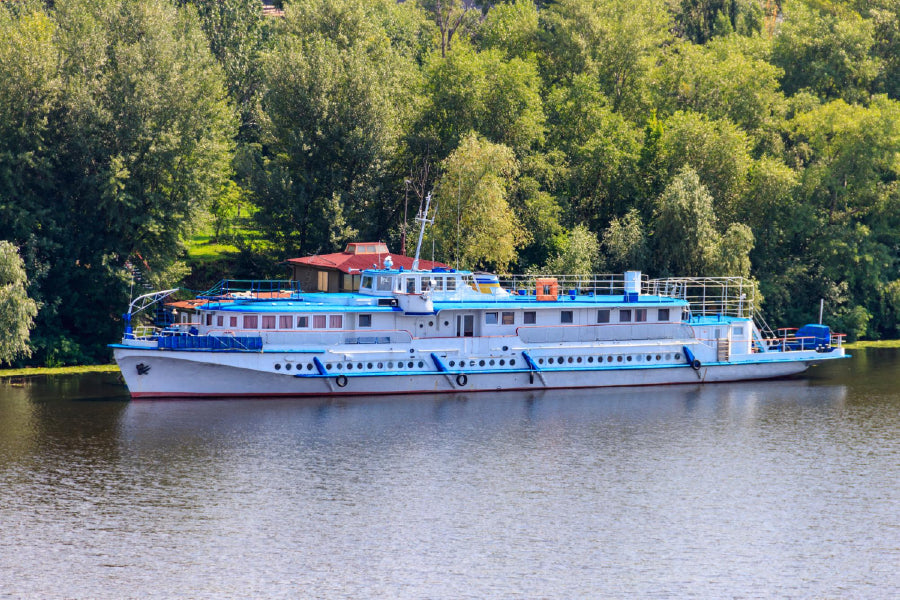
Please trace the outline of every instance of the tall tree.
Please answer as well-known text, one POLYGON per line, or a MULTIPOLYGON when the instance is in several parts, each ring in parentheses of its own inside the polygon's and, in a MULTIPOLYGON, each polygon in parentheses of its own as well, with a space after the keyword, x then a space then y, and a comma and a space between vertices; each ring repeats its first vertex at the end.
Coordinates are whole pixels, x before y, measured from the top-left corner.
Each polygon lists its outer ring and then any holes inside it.
POLYGON ((28 343, 33 322, 37 312, 37 304, 27 294, 27 277, 23 262, 16 247, 7 241, 0 241, 0 363, 10 362, 18 356, 27 356, 31 353, 28 343))

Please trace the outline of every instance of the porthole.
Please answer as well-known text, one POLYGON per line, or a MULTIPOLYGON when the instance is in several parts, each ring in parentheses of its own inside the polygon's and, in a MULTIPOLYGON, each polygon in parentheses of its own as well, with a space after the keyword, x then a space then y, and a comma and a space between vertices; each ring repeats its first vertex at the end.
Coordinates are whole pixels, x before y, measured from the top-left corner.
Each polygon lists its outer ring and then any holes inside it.
POLYGON ((274 366, 275 370, 280 370, 281 368, 281 364, 277 363, 274 366))
POLYGON ((379 369, 383 369, 383 362, 378 362, 377 364, 377 368, 379 369))
POLYGON ((447 321, 445 320, 443 324, 445 327, 449 326, 449 321, 447 321))
POLYGON ((606 358, 607 362, 611 363, 613 361, 613 357, 611 356, 607 356, 606 358))
POLYGON ((449 365, 450 367, 454 367, 455 365, 455 361, 450 360, 449 365))
POLYGON ((429 327, 433 327, 434 326, 434 322, 433 321, 429 321, 428 324, 429 327))
POLYGON ((675 360, 680 360, 681 358, 681 354, 676 352, 674 356, 675 360))
POLYGON ((363 362, 362 364, 361 362, 357 364, 357 368, 361 370, 363 369, 363 362))
POLYGON ((495 365, 495 361, 496 360, 492 359, 489 362, 490 367, 495 365))
POLYGON ((424 362, 423 361, 419 361, 418 363, 418 367, 421 368, 425 367, 424 366, 424 362))
POLYGON ((657 354, 655 358, 656 358, 657 361, 660 361, 661 359, 661 355, 657 354))
POLYGON ((419 326, 419 328, 424 328, 424 324, 420 323, 419 326))
POLYGON ((373 367, 373 363, 369 362, 368 364, 367 362, 367 369, 370 369, 370 371, 373 367))
POLYGON ((580 364, 582 361, 583 360, 581 356, 579 356, 578 358, 577 356, 576 362, 580 364))
POLYGON ((557 360, 558 364, 562 364, 566 361, 564 361, 564 357, 559 357, 557 360))
POLYGON ((620 355, 616 357, 617 362, 623 362, 623 357, 620 355))
POLYGON ((666 353, 664 357, 666 360, 670 360, 671 359, 671 355, 668 353, 666 353))
POLYGON ((505 361, 504 359, 500 359, 499 364, 500 366, 504 366, 505 365, 505 361))
POLYGON ((626 358, 627 361, 630 362, 634 359, 633 358, 631 355, 628 355, 626 358))
POLYGON ((326 363, 326 370, 331 370, 332 368, 332 364, 330 363, 326 363))
MULTIPOLYGON (((348 363, 346 368, 349 370, 352 370, 353 368, 353 363, 348 363)), ((340 363, 336 366, 340 369, 342 365, 340 363)))
POLYGON ((570 356, 569 358, 568 356, 568 363, 570 363, 570 364, 574 362, 574 358, 570 356))
POLYGON ((289 363, 285 364, 285 370, 290 370, 292 369, 292 365, 289 363))
POLYGON ((516 363, 515 359, 511 359, 510 362, 510 366, 514 366, 516 363))
POLYGON ((414 364, 412 361, 409 361, 408 364, 408 368, 413 368, 414 364))
POLYGON ((313 369, 313 365, 312 363, 308 363, 306 366, 307 370, 311 370, 313 369))
POLYGON ((538 360, 538 364, 544 364, 544 360, 543 358, 539 358, 538 360))
POLYGON ((589 356, 587 360, 589 364, 590 363, 593 363, 594 359, 594 357, 593 356, 589 356))
POLYGON ((503 345, 502 350, 505 352, 509 350, 509 347, 508 346, 504 346, 503 345))
POLYGON ((646 359, 648 362, 652 361, 652 356, 647 354, 646 359))
POLYGON ((483 367, 485 366, 485 362, 483 359, 479 361, 479 366, 483 367))
POLYGON ((388 362, 387 364, 388 368, 393 368, 393 362, 388 362))

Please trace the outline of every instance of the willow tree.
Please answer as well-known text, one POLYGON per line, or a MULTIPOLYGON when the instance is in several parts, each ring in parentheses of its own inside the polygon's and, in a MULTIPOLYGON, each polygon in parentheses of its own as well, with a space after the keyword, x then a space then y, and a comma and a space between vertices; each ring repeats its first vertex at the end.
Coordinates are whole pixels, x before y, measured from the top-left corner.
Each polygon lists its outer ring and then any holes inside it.
POLYGON ((7 241, 0 241, 0 364, 11 361, 19 355, 29 356, 31 352, 28 343, 34 318, 37 313, 37 304, 26 294, 27 277, 22 260, 16 247, 7 241))
POLYGON ((437 206, 433 234, 438 259, 465 269, 482 268, 504 271, 516 260, 518 248, 522 246, 526 238, 508 201, 510 182, 517 174, 518 168, 513 151, 508 147, 490 142, 471 132, 461 142, 458 148, 442 163, 443 171, 437 183, 435 197, 437 206))

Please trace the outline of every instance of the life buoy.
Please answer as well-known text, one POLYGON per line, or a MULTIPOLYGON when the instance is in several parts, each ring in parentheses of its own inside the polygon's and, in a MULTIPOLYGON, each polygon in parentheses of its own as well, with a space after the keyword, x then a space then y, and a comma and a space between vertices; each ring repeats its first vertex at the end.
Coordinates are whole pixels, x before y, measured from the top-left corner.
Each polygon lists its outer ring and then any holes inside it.
POLYGON ((702 365, 700 361, 696 358, 691 361, 690 365, 695 371, 699 371, 702 365))
POLYGON ((457 384, 461 387, 466 385, 468 380, 466 374, 458 374, 456 378, 456 380, 457 384))
POLYGON ((346 386, 348 382, 348 378, 344 375, 338 375, 335 381, 337 386, 342 388, 346 386))

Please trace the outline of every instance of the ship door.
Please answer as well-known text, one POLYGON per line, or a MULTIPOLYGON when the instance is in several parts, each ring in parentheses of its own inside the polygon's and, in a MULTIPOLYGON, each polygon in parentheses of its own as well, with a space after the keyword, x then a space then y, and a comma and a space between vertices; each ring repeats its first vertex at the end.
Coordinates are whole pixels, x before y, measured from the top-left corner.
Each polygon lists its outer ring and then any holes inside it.
POLYGON ((474 337, 474 315, 457 315, 457 337, 474 337))

